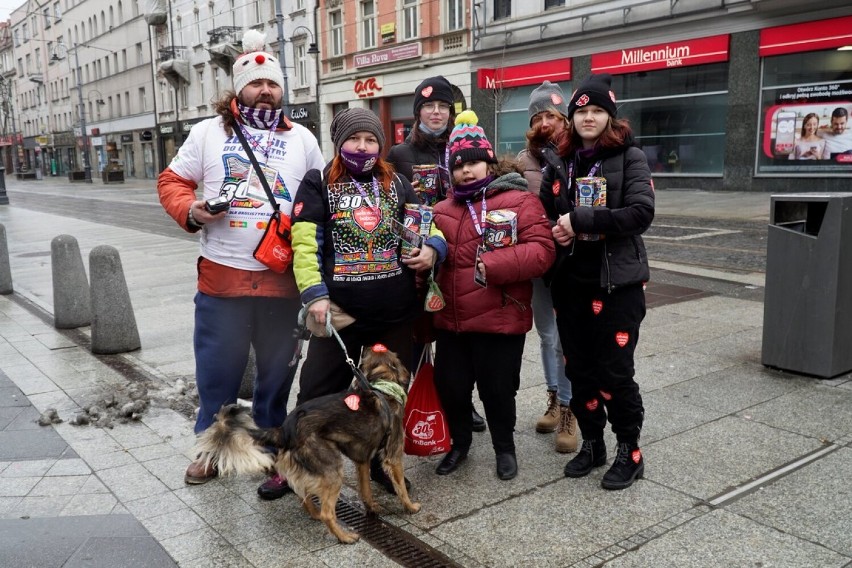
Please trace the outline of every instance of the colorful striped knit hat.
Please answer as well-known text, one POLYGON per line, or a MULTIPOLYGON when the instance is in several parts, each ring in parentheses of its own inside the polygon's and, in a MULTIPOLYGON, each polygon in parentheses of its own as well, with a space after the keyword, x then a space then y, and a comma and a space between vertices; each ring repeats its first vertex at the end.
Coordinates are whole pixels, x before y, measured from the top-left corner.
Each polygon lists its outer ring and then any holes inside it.
POLYGON ((455 126, 452 131, 448 144, 450 153, 449 162, 450 170, 467 162, 482 161, 490 163, 498 163, 495 153, 482 128, 478 126, 478 118, 473 110, 468 109, 459 114, 455 120, 455 126))

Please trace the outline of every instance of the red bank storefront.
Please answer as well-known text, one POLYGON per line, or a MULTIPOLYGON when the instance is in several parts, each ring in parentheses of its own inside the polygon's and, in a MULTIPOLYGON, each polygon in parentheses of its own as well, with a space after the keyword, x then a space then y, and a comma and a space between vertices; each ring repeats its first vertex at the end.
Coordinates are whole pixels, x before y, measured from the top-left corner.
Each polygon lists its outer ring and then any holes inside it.
POLYGON ((788 176, 795 175, 827 177, 848 176, 852 170, 852 73, 852 16, 763 29, 760 34, 761 77, 759 131, 755 174, 788 176))
POLYGON ((728 101, 728 66, 730 37, 726 34, 637 47, 591 55, 592 73, 610 73, 613 77, 613 90, 618 97, 619 116, 629 119, 638 143, 645 153, 654 175, 721 177, 724 173, 725 129, 728 101))
POLYGON ((479 89, 489 93, 495 102, 496 114, 495 140, 497 140, 497 153, 514 155, 526 146, 525 135, 529 127, 528 105, 531 92, 545 80, 558 84, 564 92, 566 99, 570 98, 573 88, 571 84, 571 58, 564 58, 541 62, 500 68, 496 69, 486 68, 479 69, 477 73, 477 85, 479 89))

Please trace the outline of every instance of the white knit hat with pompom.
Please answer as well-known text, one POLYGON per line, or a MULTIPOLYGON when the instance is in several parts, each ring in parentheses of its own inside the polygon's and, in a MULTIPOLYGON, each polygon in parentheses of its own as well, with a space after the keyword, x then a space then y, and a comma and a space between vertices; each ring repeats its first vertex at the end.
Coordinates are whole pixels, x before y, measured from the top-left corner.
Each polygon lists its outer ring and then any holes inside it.
POLYGON ((243 53, 237 57, 233 67, 233 76, 234 90, 238 95, 245 86, 251 82, 260 79, 266 79, 274 82, 284 89, 284 79, 281 67, 277 59, 265 51, 265 36, 256 30, 251 29, 245 32, 242 42, 243 53))

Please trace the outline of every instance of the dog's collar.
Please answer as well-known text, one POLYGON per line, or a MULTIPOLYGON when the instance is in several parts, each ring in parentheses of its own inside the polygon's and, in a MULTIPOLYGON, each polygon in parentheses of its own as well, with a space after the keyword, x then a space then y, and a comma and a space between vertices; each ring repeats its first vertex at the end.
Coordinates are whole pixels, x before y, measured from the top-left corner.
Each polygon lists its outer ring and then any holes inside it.
POLYGON ((383 380, 379 380, 371 384, 372 388, 394 398, 398 402, 402 405, 405 405, 407 396, 405 389, 397 383, 383 380))

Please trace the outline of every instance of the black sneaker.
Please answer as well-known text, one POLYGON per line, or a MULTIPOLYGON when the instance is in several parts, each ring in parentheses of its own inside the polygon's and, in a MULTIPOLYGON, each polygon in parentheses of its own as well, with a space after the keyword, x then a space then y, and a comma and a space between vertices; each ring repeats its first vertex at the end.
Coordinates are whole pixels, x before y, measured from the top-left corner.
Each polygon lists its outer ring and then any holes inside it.
POLYGON ((588 440, 584 439, 581 448, 575 457, 567 463, 564 469, 564 474, 566 477, 577 478, 585 476, 589 474, 593 468, 603 466, 606 462, 606 447, 603 440, 588 440))
POLYGON ((613 490, 620 490, 631 486, 636 479, 642 479, 644 472, 644 460, 641 451, 637 445, 624 442, 618 444, 617 454, 611 467, 602 478, 601 485, 604 489, 613 490))
MULTIPOLYGON (((371 480, 379 484, 389 493, 396 496, 396 491, 390 478, 382 467, 380 461, 374 457, 370 464, 370 476, 371 480)), ((410 481, 404 477, 405 486, 407 491, 409 491, 411 487, 410 481)))
POLYGON ((472 407, 472 430, 475 432, 484 432, 486 429, 486 422, 484 418, 480 415, 478 413, 475 408, 472 407))
POLYGON ((279 499, 288 493, 292 491, 286 479, 276 472, 261 485, 257 489, 258 496, 262 499, 267 501, 279 499))

